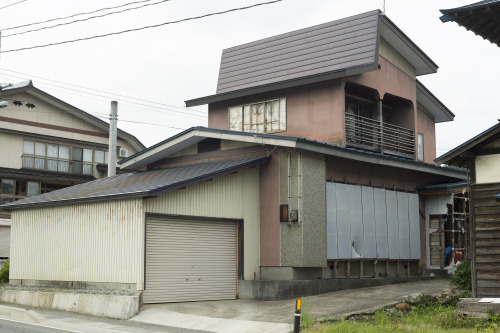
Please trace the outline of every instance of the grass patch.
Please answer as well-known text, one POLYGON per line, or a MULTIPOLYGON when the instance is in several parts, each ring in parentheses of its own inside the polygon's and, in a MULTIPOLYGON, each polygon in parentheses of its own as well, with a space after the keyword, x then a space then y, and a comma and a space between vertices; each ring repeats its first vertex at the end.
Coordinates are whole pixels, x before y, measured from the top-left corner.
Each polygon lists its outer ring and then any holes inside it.
POLYGON ((386 309, 377 311, 374 315, 358 315, 346 320, 317 323, 301 331, 308 333, 359 332, 363 333, 388 332, 455 332, 459 333, 466 332, 483 332, 488 333, 498 332, 498 325, 500 322, 500 315, 490 314, 489 319, 474 319, 461 316, 455 313, 457 305, 444 305, 429 303, 414 306, 411 310, 406 312, 400 311, 394 311, 395 309, 386 309))

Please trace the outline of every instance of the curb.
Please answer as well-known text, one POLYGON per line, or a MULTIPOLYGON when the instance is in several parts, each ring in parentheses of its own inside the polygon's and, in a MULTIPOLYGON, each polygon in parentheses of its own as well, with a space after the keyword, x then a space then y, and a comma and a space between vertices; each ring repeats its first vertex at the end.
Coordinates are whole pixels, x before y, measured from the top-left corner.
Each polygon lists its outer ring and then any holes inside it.
POLYGON ((13 319, 22 320, 39 323, 47 319, 34 311, 25 309, 0 305, 0 316, 8 317, 13 319))

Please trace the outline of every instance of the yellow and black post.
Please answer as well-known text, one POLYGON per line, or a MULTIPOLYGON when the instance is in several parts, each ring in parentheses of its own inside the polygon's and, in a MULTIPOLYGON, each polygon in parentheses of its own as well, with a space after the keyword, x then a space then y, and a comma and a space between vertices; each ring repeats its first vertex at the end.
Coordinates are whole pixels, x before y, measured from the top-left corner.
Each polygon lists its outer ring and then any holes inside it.
POLYGON ((300 298, 296 300, 296 304, 294 318, 294 328, 293 333, 299 333, 300 331, 301 312, 301 300, 300 298))

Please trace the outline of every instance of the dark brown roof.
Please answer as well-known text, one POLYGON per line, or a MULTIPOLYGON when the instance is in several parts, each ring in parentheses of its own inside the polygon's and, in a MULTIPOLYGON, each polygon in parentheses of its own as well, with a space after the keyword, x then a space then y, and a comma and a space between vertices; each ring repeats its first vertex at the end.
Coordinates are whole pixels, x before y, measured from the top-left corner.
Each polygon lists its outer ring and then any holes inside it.
POLYGON ((248 43, 223 50, 216 94, 186 101, 186 106, 195 106, 263 92, 364 73, 377 70, 378 60, 379 37, 383 38, 415 67, 417 76, 437 72, 437 65, 390 20, 378 10, 369 12, 248 43))
POLYGON ((500 46, 500 0, 487 0, 456 8, 440 10, 443 15, 440 18, 442 22, 446 22, 453 21, 487 40, 499 46, 500 46))

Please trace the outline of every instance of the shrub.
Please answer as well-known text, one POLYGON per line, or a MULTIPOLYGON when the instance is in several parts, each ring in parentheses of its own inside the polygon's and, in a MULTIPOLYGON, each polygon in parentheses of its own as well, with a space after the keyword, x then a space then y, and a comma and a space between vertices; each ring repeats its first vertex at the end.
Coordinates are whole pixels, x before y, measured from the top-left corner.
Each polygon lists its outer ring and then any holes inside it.
POLYGON ((460 264, 456 266, 456 270, 450 275, 450 279, 449 281, 451 285, 455 286, 464 291, 472 291, 471 267, 471 263, 469 261, 465 261, 460 263, 460 264))
POLYGON ((0 283, 8 283, 9 281, 9 269, 10 259, 8 259, 1 270, 0 271, 0 283))

